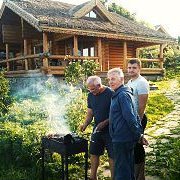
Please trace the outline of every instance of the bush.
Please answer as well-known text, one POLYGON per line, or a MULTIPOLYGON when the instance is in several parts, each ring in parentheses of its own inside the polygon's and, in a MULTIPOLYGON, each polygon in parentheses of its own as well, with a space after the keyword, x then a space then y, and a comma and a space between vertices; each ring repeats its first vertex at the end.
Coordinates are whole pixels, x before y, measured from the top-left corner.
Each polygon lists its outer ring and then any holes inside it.
POLYGON ((161 139, 166 137, 159 137, 156 144, 150 146, 153 148, 153 152, 148 155, 147 167, 146 169, 147 173, 153 175, 157 175, 163 179, 168 180, 179 180, 180 174, 180 168, 179 170, 180 164, 180 140, 177 138, 170 138, 170 137, 167 139, 168 143, 163 143, 161 139))
POLYGON ((86 81, 87 77, 95 74, 95 70, 98 68, 98 64, 93 60, 84 60, 83 62, 81 61, 74 61, 72 62, 66 67, 65 72, 65 78, 66 82, 71 84, 75 86, 81 84, 84 86, 86 81))
POLYGON ((12 99, 10 97, 10 91, 9 84, 8 80, 4 77, 4 75, 2 71, 0 71, 0 117, 1 117, 6 113, 7 113, 9 107, 12 102, 12 99))

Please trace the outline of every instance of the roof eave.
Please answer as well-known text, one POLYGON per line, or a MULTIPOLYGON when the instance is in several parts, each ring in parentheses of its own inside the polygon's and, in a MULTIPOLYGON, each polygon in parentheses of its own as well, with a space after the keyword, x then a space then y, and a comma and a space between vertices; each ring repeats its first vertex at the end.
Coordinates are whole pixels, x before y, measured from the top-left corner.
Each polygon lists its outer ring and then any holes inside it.
MULTIPOLYGON (((13 11, 15 13, 21 17, 30 24, 34 27, 40 32, 42 32, 42 30, 39 25, 39 20, 37 19, 31 14, 27 12, 21 8, 19 7, 11 1, 7 0, 5 1, 4 2, 4 8, 7 7, 13 11)), ((1 12, 2 14, 0 14, 2 16, 3 12, 1 12)), ((4 9, 3 10, 4 12, 4 9)))
POLYGON ((170 44, 174 44, 175 42, 174 40, 170 39, 163 39, 155 38, 149 37, 151 38, 138 36, 133 36, 125 34, 117 34, 113 33, 99 32, 87 30, 68 29, 64 28, 54 27, 45 26, 41 26, 42 30, 46 32, 62 33, 66 34, 81 35, 91 36, 98 37, 106 38, 111 39, 119 39, 126 40, 137 41, 153 43, 162 44, 166 43, 170 44))

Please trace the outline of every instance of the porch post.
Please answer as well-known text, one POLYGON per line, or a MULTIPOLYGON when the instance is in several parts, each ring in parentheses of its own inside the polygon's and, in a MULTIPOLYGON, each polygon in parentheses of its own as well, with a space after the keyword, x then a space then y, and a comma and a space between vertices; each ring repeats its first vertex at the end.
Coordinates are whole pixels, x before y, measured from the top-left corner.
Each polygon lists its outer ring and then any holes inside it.
POLYGON ((140 49, 136 48, 136 58, 139 58, 139 50, 140 49))
MULTIPOLYGON (((43 53, 47 53, 48 51, 48 37, 47 33, 43 32, 43 53)), ((43 59, 43 68, 47 69, 48 67, 48 59, 49 58, 45 57, 43 59)))
MULTIPOLYGON (((32 48, 31 50, 32 46, 32 41, 30 40, 28 40, 27 49, 27 54, 30 55, 32 54, 32 48)), ((33 62, 34 60, 33 59, 29 59, 28 62, 28 68, 31 69, 33 68, 33 62)))
POLYGON ((74 35, 74 56, 78 56, 78 36, 76 35, 74 35))
POLYGON ((160 68, 163 69, 163 64, 164 60, 163 53, 163 44, 160 44, 160 68))
POLYGON ((102 65, 102 42, 101 38, 98 38, 98 53, 99 61, 100 71, 102 71, 103 70, 102 65))
POLYGON ((123 43, 123 70, 126 71, 127 69, 127 43, 125 40, 123 43))
MULTIPOLYGON (((27 47, 27 39, 24 39, 24 56, 27 56, 28 52, 27 47)), ((28 61, 29 60, 25 59, 25 70, 28 70, 28 61)))
MULTIPOLYGON (((9 47, 7 43, 6 45, 6 60, 10 59, 9 58, 9 47)), ((7 67, 7 71, 9 71, 9 62, 6 63, 7 67)))

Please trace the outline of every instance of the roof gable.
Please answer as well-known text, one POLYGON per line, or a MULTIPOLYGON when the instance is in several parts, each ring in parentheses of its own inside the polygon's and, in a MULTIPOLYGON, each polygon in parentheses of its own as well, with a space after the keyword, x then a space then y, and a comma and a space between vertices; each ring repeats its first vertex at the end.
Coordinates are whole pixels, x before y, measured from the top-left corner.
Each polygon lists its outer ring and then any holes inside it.
POLYGON ((163 33, 168 34, 169 36, 169 34, 166 30, 162 25, 156 25, 155 28, 155 30, 160 32, 163 33))
POLYGON ((31 14, 24 10, 13 2, 13 1, 8 0, 4 0, 4 1, 1 8, 0 13, 0 19, 1 19, 4 12, 6 6, 8 8, 21 17, 25 20, 30 24, 34 26, 38 31, 42 31, 41 30, 39 27, 39 20, 36 18, 31 14))
POLYGON ((69 14, 75 18, 81 18, 85 16, 87 14, 92 11, 96 13, 94 14, 97 14, 101 19, 110 21, 111 23, 116 24, 115 20, 114 19, 111 14, 99 0, 91 0, 91 1, 84 3, 69 10, 69 14))

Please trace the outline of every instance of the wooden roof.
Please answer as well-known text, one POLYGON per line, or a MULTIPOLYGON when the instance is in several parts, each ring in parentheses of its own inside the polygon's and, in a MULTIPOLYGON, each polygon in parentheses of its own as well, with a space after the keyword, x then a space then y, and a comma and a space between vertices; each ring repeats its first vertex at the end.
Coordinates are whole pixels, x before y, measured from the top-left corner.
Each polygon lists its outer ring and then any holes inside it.
POLYGON ((170 35, 153 30, 121 16, 115 13, 110 13, 99 0, 92 0, 77 6, 57 1, 43 0, 5 0, 0 11, 0 18, 2 17, 5 7, 11 10, 22 18, 34 27, 39 31, 56 32, 62 33, 102 37, 118 39, 123 39, 137 41, 141 41, 159 43, 172 43, 176 41, 170 35), (103 19, 100 19, 85 17, 86 14, 92 10, 98 14, 103 19))

